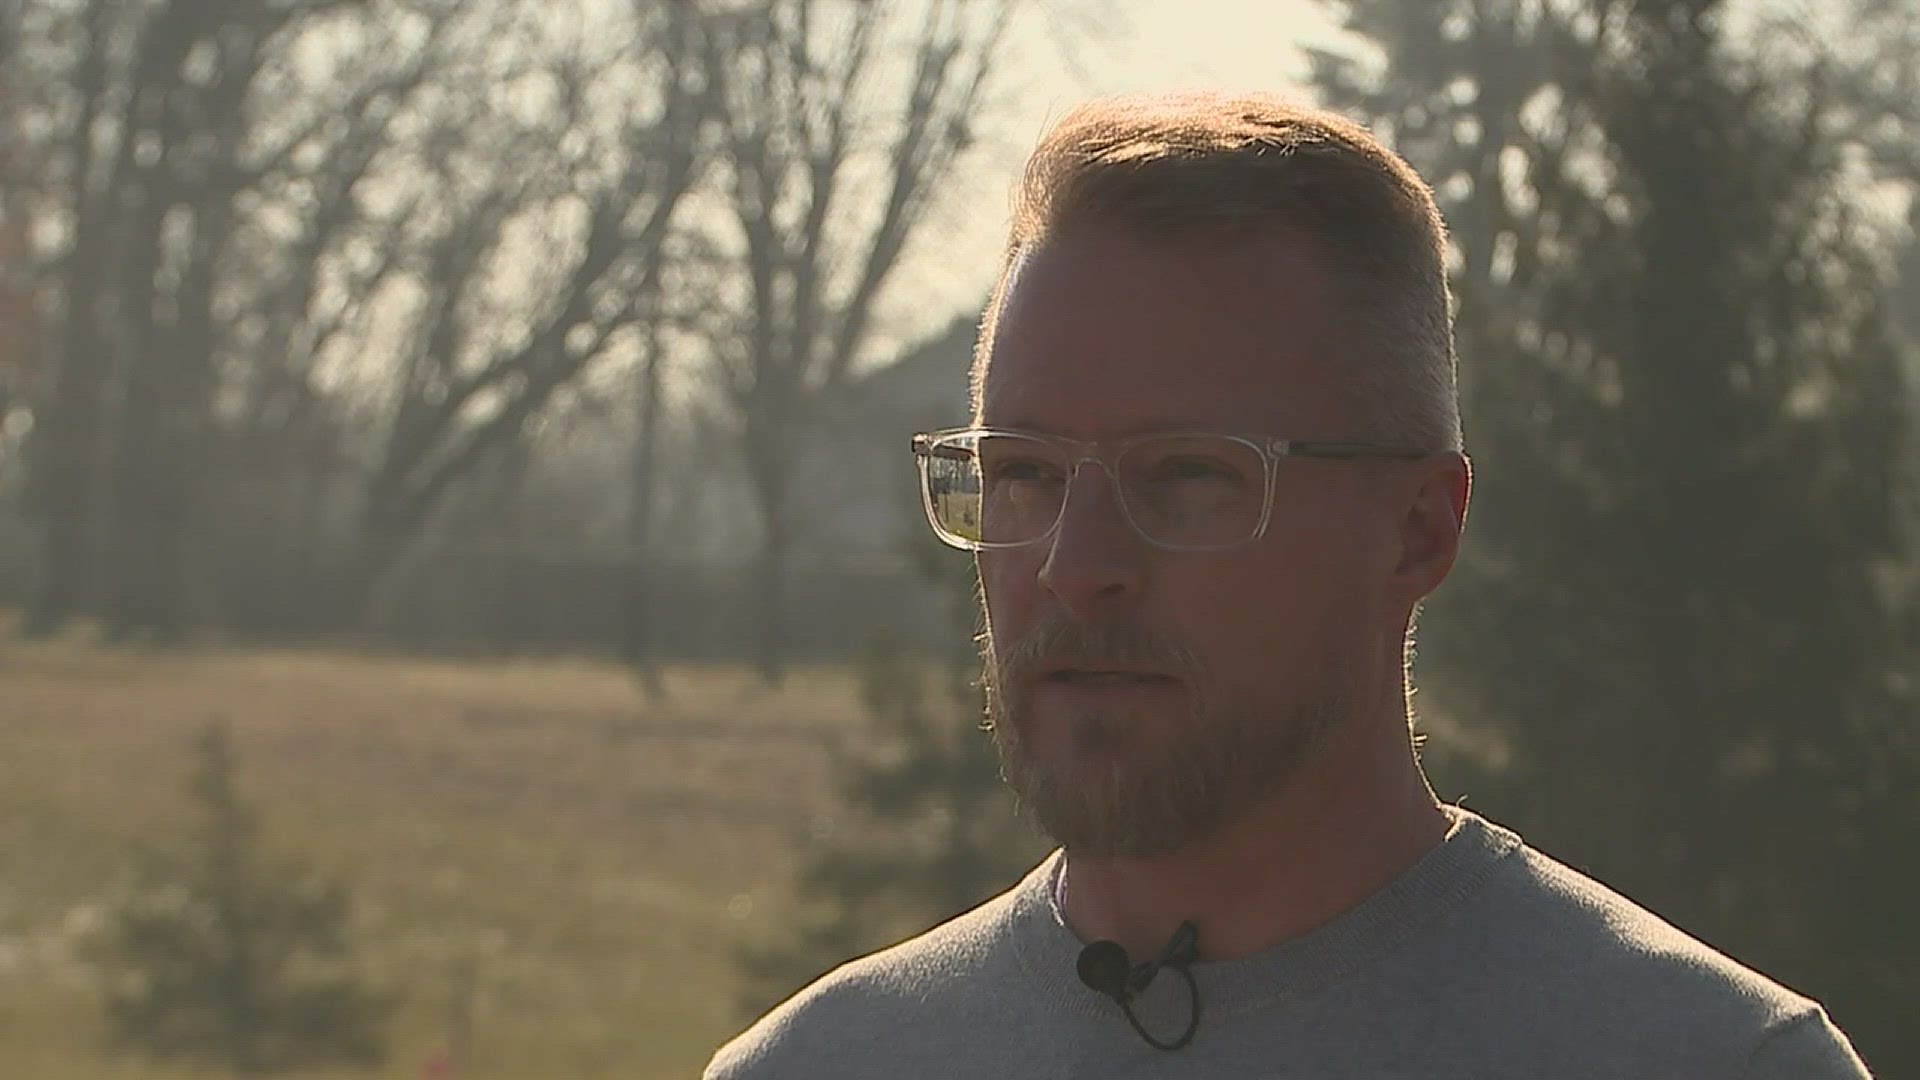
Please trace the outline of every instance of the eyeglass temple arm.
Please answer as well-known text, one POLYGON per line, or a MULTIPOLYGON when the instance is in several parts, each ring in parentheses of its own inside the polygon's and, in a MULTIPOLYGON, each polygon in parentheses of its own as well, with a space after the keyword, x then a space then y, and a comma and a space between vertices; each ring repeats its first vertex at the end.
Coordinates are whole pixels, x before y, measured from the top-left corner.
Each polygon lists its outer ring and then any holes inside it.
POLYGON ((1389 458, 1415 459, 1427 456, 1428 451, 1410 447, 1391 446, 1368 442, 1350 441, 1309 441, 1305 442, 1283 442, 1279 444, 1283 456, 1338 458, 1382 457, 1389 458))

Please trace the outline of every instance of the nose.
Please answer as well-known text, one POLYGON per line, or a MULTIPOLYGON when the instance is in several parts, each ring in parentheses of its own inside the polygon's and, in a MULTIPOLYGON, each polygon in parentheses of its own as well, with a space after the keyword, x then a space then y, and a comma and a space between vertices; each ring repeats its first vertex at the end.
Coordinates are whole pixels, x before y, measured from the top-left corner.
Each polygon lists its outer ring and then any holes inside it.
POLYGON ((1145 543, 1126 520, 1113 483, 1104 466, 1090 460, 1075 468, 1048 553, 1039 571, 1039 582, 1077 620, 1090 622, 1109 617, 1138 599, 1144 578, 1145 543))

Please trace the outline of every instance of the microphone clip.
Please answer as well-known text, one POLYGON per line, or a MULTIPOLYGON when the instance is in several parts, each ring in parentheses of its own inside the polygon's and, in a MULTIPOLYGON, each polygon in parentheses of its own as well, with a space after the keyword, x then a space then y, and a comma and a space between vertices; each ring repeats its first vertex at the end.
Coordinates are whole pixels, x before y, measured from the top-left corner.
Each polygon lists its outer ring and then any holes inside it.
POLYGON ((1111 940, 1096 941, 1086 946, 1078 957, 1077 972, 1083 984, 1114 999, 1138 1034, 1152 1047, 1165 1051, 1181 1049, 1190 1043, 1197 1029, 1200 1013, 1197 985, 1189 967, 1198 957, 1197 927, 1192 921, 1184 921, 1156 960, 1133 964, 1123 946, 1111 940), (1171 969, 1179 973, 1187 985, 1190 1003, 1189 1019, 1186 1029, 1177 1039, 1167 1043, 1157 1039, 1140 1024, 1132 1009, 1133 998, 1148 987, 1162 969, 1171 969))

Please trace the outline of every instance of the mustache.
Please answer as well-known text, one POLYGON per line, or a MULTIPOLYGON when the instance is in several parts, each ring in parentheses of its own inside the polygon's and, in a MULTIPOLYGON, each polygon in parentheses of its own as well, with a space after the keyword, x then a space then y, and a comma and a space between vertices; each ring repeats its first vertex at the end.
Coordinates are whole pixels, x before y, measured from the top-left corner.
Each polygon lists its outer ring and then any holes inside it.
POLYGON ((1190 676, 1199 673, 1198 657, 1179 643, 1143 627, 1117 622, 1083 624, 1058 615, 1048 617, 1005 653, 997 653, 994 664, 1003 680, 1013 682, 1053 667, 1069 664, 1083 665, 1102 662, 1167 664, 1190 676))

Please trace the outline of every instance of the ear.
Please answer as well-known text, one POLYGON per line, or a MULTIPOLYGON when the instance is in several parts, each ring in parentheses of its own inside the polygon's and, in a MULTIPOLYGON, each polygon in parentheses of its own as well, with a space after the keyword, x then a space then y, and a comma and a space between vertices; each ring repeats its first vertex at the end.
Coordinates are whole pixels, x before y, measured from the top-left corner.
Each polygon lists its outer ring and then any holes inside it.
POLYGON ((1435 591, 1455 564, 1471 493, 1471 463, 1463 453, 1450 452, 1421 465, 1410 499, 1403 502, 1397 529, 1399 557, 1393 573, 1396 590, 1416 602, 1435 591))

